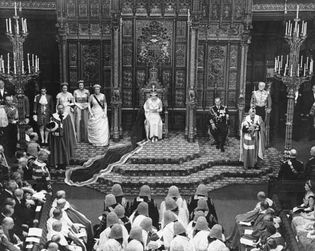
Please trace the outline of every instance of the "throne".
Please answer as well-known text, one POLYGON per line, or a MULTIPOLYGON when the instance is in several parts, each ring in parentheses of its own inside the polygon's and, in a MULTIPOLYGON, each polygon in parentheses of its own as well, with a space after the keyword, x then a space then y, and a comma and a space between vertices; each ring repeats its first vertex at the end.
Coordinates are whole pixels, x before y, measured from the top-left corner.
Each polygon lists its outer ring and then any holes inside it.
POLYGON ((166 88, 162 86, 158 79, 158 71, 156 67, 152 67, 150 70, 150 76, 148 82, 140 89, 140 93, 139 97, 140 97, 139 103, 142 107, 146 101, 150 96, 151 91, 155 91, 160 99, 161 99, 163 106, 163 110, 160 115, 163 123, 163 136, 168 138, 168 99, 167 92, 166 88))

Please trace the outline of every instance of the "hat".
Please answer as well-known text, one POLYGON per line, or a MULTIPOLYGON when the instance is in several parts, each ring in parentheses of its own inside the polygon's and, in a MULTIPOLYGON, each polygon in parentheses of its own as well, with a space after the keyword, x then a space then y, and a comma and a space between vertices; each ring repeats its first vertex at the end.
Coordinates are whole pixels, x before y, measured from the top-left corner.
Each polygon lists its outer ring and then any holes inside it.
POLYGON ((124 217, 125 215, 125 209, 122 205, 118 204, 114 209, 114 211, 118 217, 120 219, 124 217))
POLYGON ((135 240, 131 240, 127 245, 125 249, 125 251, 143 251, 143 245, 137 241, 135 240))
POLYGON ((178 206, 174 199, 170 197, 166 197, 165 200, 165 206, 166 210, 176 210, 174 209, 178 208, 178 206))
POLYGON ((214 238, 217 239, 222 240, 222 226, 218 224, 215 224, 211 229, 209 234, 210 238, 214 238))
POLYGON ((312 148, 311 146, 310 155, 313 157, 315 157, 315 146, 313 146, 312 148))
POLYGON ((194 215, 194 219, 193 219, 196 223, 197 219, 201 216, 204 216, 205 218, 205 213, 202 211, 195 211, 194 215))
POLYGON ((120 184, 114 184, 111 189, 111 193, 116 197, 125 195, 123 193, 123 192, 122 188, 120 184))
POLYGON ((195 228, 197 230, 208 230, 208 223, 205 217, 204 216, 200 216, 197 220, 195 228))
POLYGON ((151 191, 149 186, 148 185, 145 185, 141 186, 139 194, 139 196, 143 196, 150 197, 151 195, 151 191))
POLYGON ((115 205, 117 203, 116 200, 115 196, 112 194, 107 194, 105 197, 105 208, 115 205))
POLYGON ((147 232, 148 232, 152 230, 152 219, 150 217, 146 217, 145 220, 144 218, 140 224, 140 227, 143 229, 147 232))
POLYGON ((70 85, 66 82, 64 82, 60 83, 60 85, 61 87, 70 85))
POLYGON ((203 199, 205 198, 200 198, 197 203, 197 207, 196 207, 195 211, 201 211, 199 210, 205 211, 209 211, 209 206, 208 208, 207 200, 203 199))
POLYGON ((183 223, 181 223, 177 221, 177 222, 174 223, 174 235, 178 235, 181 234, 186 233, 186 230, 182 224, 183 223))
POLYGON ((102 87, 98 84, 94 84, 93 86, 94 90, 96 88, 100 88, 102 87))
POLYGON ((109 233, 109 238, 117 240, 118 239, 124 238, 123 237, 122 226, 119 224, 118 223, 114 224, 111 228, 110 235, 109 233))
POLYGON ((130 231, 129 238, 132 239, 140 241, 142 243, 143 243, 142 228, 138 226, 134 226, 130 231))
POLYGON ((177 186, 171 186, 168 191, 168 196, 170 197, 174 197, 179 198, 180 196, 179 190, 177 186))
POLYGON ((143 215, 148 217, 149 216, 148 211, 148 204, 146 202, 142 202, 138 204, 137 211, 139 215, 143 215))
POLYGON ((199 184, 196 190, 196 191, 195 195, 204 196, 206 197, 208 194, 208 190, 207 186, 203 184, 199 184))
POLYGON ((46 126, 47 131, 52 132, 56 131, 58 128, 58 124, 54 121, 50 121, 52 122, 49 122, 46 126))
POLYGON ((106 226, 109 227, 113 226, 114 224, 119 223, 119 219, 116 213, 114 212, 109 212, 106 218, 106 226))
POLYGON ((175 221, 176 220, 176 216, 171 211, 167 210, 164 212, 164 226, 165 226, 170 223, 175 221))

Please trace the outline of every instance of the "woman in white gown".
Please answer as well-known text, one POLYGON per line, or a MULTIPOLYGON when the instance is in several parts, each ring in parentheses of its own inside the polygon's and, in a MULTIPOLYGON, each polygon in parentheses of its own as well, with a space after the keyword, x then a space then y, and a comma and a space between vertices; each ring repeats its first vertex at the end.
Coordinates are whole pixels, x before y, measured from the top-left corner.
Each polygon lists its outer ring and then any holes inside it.
POLYGON ((106 99, 104 94, 100 93, 101 85, 94 85, 94 93, 89 98, 89 103, 88 107, 90 115, 88 122, 88 138, 89 142, 95 146, 107 146, 109 143, 109 130, 107 114, 107 106, 106 99))

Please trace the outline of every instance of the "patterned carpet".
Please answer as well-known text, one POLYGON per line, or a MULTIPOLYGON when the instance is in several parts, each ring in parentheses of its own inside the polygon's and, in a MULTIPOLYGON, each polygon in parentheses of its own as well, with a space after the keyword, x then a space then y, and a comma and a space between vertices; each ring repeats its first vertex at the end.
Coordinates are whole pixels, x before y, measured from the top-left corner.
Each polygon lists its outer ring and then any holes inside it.
MULTIPOLYGON (((224 154, 210 144, 209 140, 202 138, 193 143, 188 143, 182 133, 171 133, 170 137, 161 141, 154 143, 148 142, 140 151, 135 154, 124 164, 115 166, 111 172, 98 178, 96 182, 88 186, 102 192, 107 193, 114 183, 121 183, 125 189, 126 193, 131 196, 136 195, 140 186, 144 184, 149 184, 152 188, 153 194, 158 195, 164 195, 169 186, 175 184, 180 188, 183 195, 190 195, 200 183, 205 183, 211 191, 232 184, 257 184, 265 182, 278 171, 279 166, 280 152, 274 148, 269 148, 266 153, 266 158, 258 164, 258 169, 244 170, 239 160, 239 140, 234 138, 230 138, 224 154)), ((91 157, 101 154, 107 149, 95 148, 88 144, 80 144, 77 150, 77 155, 80 161, 86 160, 91 157)), ((128 138, 126 137, 120 144, 128 143, 128 138)))

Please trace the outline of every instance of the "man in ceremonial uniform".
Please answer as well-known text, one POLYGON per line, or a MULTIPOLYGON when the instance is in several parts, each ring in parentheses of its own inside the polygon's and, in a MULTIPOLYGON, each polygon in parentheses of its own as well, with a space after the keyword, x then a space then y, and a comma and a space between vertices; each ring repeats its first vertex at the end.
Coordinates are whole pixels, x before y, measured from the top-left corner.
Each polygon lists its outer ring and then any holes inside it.
POLYGON ((41 93, 35 96, 33 110, 34 115, 33 116, 34 121, 37 122, 39 128, 41 139, 41 143, 43 144, 47 144, 48 142, 48 133, 49 133, 45 128, 45 127, 49 122, 51 115, 53 112, 54 108, 53 101, 51 96, 47 94, 47 91, 45 87, 41 87, 41 93))
POLYGON ((241 129, 240 136, 241 134, 240 147, 240 159, 244 164, 244 169, 253 168, 257 165, 258 158, 263 159, 264 153, 264 143, 265 135, 264 124, 261 117, 256 114, 255 108, 251 108, 249 111, 249 115, 246 116, 241 125, 241 129))
POLYGON ((47 128, 50 132, 49 141, 49 145, 51 153, 50 158, 50 164, 55 167, 63 168, 68 165, 71 158, 73 157, 76 144, 75 137, 74 129, 72 123, 70 115, 64 112, 64 105, 60 104, 57 107, 57 113, 54 113, 51 118, 51 122, 47 126, 47 128))
POLYGON ((310 151, 310 157, 307 163, 306 164, 305 169, 305 173, 306 179, 311 179, 311 180, 315 178, 315 146, 313 146, 310 151))
POLYGON ((265 90, 265 88, 266 84, 263 82, 259 82, 258 85, 258 90, 253 92, 251 99, 251 104, 255 107, 256 111, 256 115, 260 116, 261 117, 263 121, 265 121, 266 113, 270 113, 271 111, 271 106, 272 104, 270 95, 269 91, 265 90))
POLYGON ((229 116, 228 112, 227 107, 221 105, 221 98, 217 97, 216 99, 215 97, 215 105, 210 108, 210 131, 215 140, 215 142, 217 149, 221 149, 221 152, 224 152, 224 146, 228 132, 228 128, 229 116))

